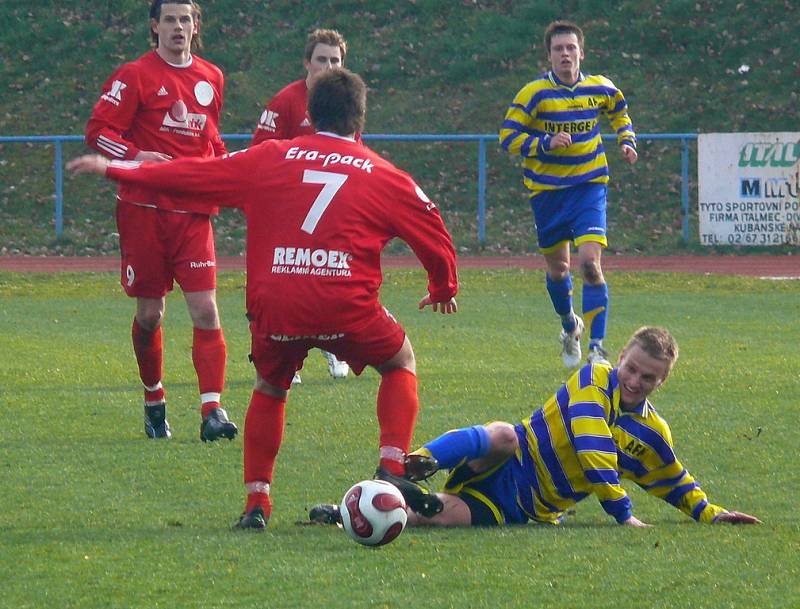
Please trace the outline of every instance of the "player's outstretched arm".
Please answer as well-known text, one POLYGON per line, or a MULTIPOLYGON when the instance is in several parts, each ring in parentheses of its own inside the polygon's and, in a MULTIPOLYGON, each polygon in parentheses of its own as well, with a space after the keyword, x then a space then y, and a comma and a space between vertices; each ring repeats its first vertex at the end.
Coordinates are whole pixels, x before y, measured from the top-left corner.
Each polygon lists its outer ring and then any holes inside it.
POLYGON ((736 511, 727 511, 729 512, 724 512, 717 515, 713 522, 718 523, 723 522, 733 524, 762 524, 762 521, 756 517, 748 514, 736 511))
POLYGON ((99 155, 83 155, 68 162, 66 166, 67 170, 77 174, 95 173, 101 175, 105 175, 106 169, 111 162, 104 157, 99 155))
POLYGON ((173 159, 171 156, 164 153, 153 151, 139 151, 135 157, 134 160, 143 162, 147 161, 152 162, 165 162, 173 159))
POLYGON ((449 314, 457 312, 458 309, 456 300, 453 296, 446 302, 436 302, 432 301, 430 294, 426 294, 419 302, 419 310, 423 309, 427 306, 431 306, 434 312, 440 312, 443 314, 449 314))

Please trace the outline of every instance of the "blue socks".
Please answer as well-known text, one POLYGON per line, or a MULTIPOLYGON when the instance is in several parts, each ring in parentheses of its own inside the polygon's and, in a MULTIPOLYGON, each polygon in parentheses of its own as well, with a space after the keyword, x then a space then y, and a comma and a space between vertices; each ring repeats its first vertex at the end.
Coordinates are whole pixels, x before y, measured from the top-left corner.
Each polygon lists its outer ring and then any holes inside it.
POLYGON ((482 457, 489 451, 490 443, 489 435, 484 426, 478 425, 450 431, 427 443, 423 447, 438 461, 440 469, 452 469, 464 460, 468 461, 482 457))
POLYGON ((596 343, 600 343, 605 336, 609 301, 609 293, 607 284, 603 284, 595 286, 584 284, 582 295, 582 305, 583 315, 586 326, 590 328, 590 347, 592 342, 596 343))
POLYGON ((546 287, 556 313, 561 317, 562 326, 566 332, 572 331, 575 327, 575 321, 573 312, 572 301, 573 284, 571 274, 568 274, 564 280, 559 281, 553 280, 548 273, 546 276, 546 287))

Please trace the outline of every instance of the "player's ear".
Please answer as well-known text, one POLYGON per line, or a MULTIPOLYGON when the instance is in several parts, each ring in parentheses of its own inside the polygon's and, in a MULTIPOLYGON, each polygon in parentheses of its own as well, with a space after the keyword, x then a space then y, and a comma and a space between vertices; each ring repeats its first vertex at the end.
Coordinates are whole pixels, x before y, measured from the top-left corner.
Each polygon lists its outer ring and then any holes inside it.
POLYGON ((157 34, 158 20, 154 19, 151 18, 150 23, 151 30, 152 32, 157 34))

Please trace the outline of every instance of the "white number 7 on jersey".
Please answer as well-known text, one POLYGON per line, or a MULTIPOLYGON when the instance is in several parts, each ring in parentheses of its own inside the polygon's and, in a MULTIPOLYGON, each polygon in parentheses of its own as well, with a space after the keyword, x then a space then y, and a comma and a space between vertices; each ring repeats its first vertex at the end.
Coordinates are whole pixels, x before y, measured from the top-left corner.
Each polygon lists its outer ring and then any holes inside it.
POLYGON ((348 178, 349 175, 330 172, 326 172, 313 170, 305 170, 303 176, 303 183, 323 184, 323 188, 314 201, 306 216, 300 230, 312 235, 316 227, 322 216, 336 194, 348 178))

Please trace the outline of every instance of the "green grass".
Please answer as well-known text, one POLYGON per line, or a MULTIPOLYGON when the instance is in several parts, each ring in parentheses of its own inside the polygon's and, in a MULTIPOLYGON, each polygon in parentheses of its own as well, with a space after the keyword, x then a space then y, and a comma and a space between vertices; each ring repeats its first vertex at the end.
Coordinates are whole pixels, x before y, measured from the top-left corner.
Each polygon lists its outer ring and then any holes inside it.
MULTIPOLYGON (((290 81, 303 76, 301 53, 307 31, 315 27, 338 27, 349 41, 348 66, 363 75, 370 87, 367 133, 495 133, 512 98, 521 86, 548 67, 541 41, 543 29, 552 19, 567 17, 583 25, 586 35, 585 72, 606 74, 625 92, 638 133, 796 130, 798 45, 792 43, 799 7, 792 1, 745 3, 734 0, 623 0, 609 3, 537 0, 450 2, 435 0, 339 0, 315 3, 313 11, 299 10, 296 0, 242 3, 238 0, 204 1, 204 56, 222 67, 226 75, 226 96, 221 128, 227 133, 251 133, 265 101, 290 81), (742 63, 752 67, 746 75, 736 72, 742 63)), ((81 134, 103 83, 117 65, 140 55, 148 48, 146 4, 140 0, 76 0, 72 2, 5 0, 0 10, 0 135, 81 134)), ((53 239, 53 146, 11 143, 0 145, 0 253, 54 253, 89 255, 116 251, 112 188, 97 181, 66 179, 63 239, 53 239)), ((536 252, 519 164, 496 146, 488 146, 487 239, 483 247, 477 242, 476 144, 400 144, 377 142, 373 146, 413 174, 440 207, 461 251, 472 253, 536 252)), ((612 175, 609 196, 610 249, 626 253, 774 253, 797 252, 797 247, 745 248, 699 246, 696 211, 696 149, 692 146, 690 168, 690 243, 681 241, 679 142, 641 142, 639 161, 632 169, 623 165, 614 145, 609 153, 612 175)), ((244 248, 240 219, 229 214, 218 223, 219 252, 236 255, 244 248)), ((82 145, 65 145, 65 160, 86 150, 82 145)))
MULTIPOLYGON (((653 400, 671 425, 677 453, 715 503, 759 515, 766 523, 758 527, 703 526, 630 486, 638 517, 656 526, 644 531, 620 528, 588 497, 560 528, 526 527, 498 530, 407 530, 397 541, 381 549, 361 548, 336 529, 295 526, 313 502, 338 499, 353 481, 371 476, 376 461, 374 399, 378 381, 375 371, 337 383, 329 379, 321 356, 312 354, 287 409, 287 427, 274 482, 275 512, 265 535, 241 534, 228 530, 242 508, 241 440, 206 445, 199 442, 196 383, 190 360, 190 324, 179 294, 170 295, 165 323, 166 379, 174 437, 171 442, 147 442, 141 430, 140 391, 128 337, 133 304, 121 295, 115 274, 44 275, 0 273, 0 402, 4 416, 0 455, 0 570, 6 574, 0 606, 16 608, 249 607, 603 607, 784 608, 800 605, 800 534, 796 514, 798 487, 795 465, 798 374, 795 325, 800 313, 799 283, 674 274, 613 274, 609 348, 616 352, 633 329, 645 323, 669 326, 681 345, 681 357, 671 378, 653 400)), ((459 314, 446 317, 415 311, 425 283, 421 272, 390 270, 386 274, 382 300, 406 327, 417 352, 422 406, 414 441, 420 443, 454 427, 497 419, 516 421, 529 414, 564 378, 554 339, 558 328, 546 297, 541 272, 464 270, 459 314)), ((228 381, 224 402, 235 422, 242 423, 253 379, 243 307, 243 275, 221 274, 219 300, 229 348, 228 381)))

